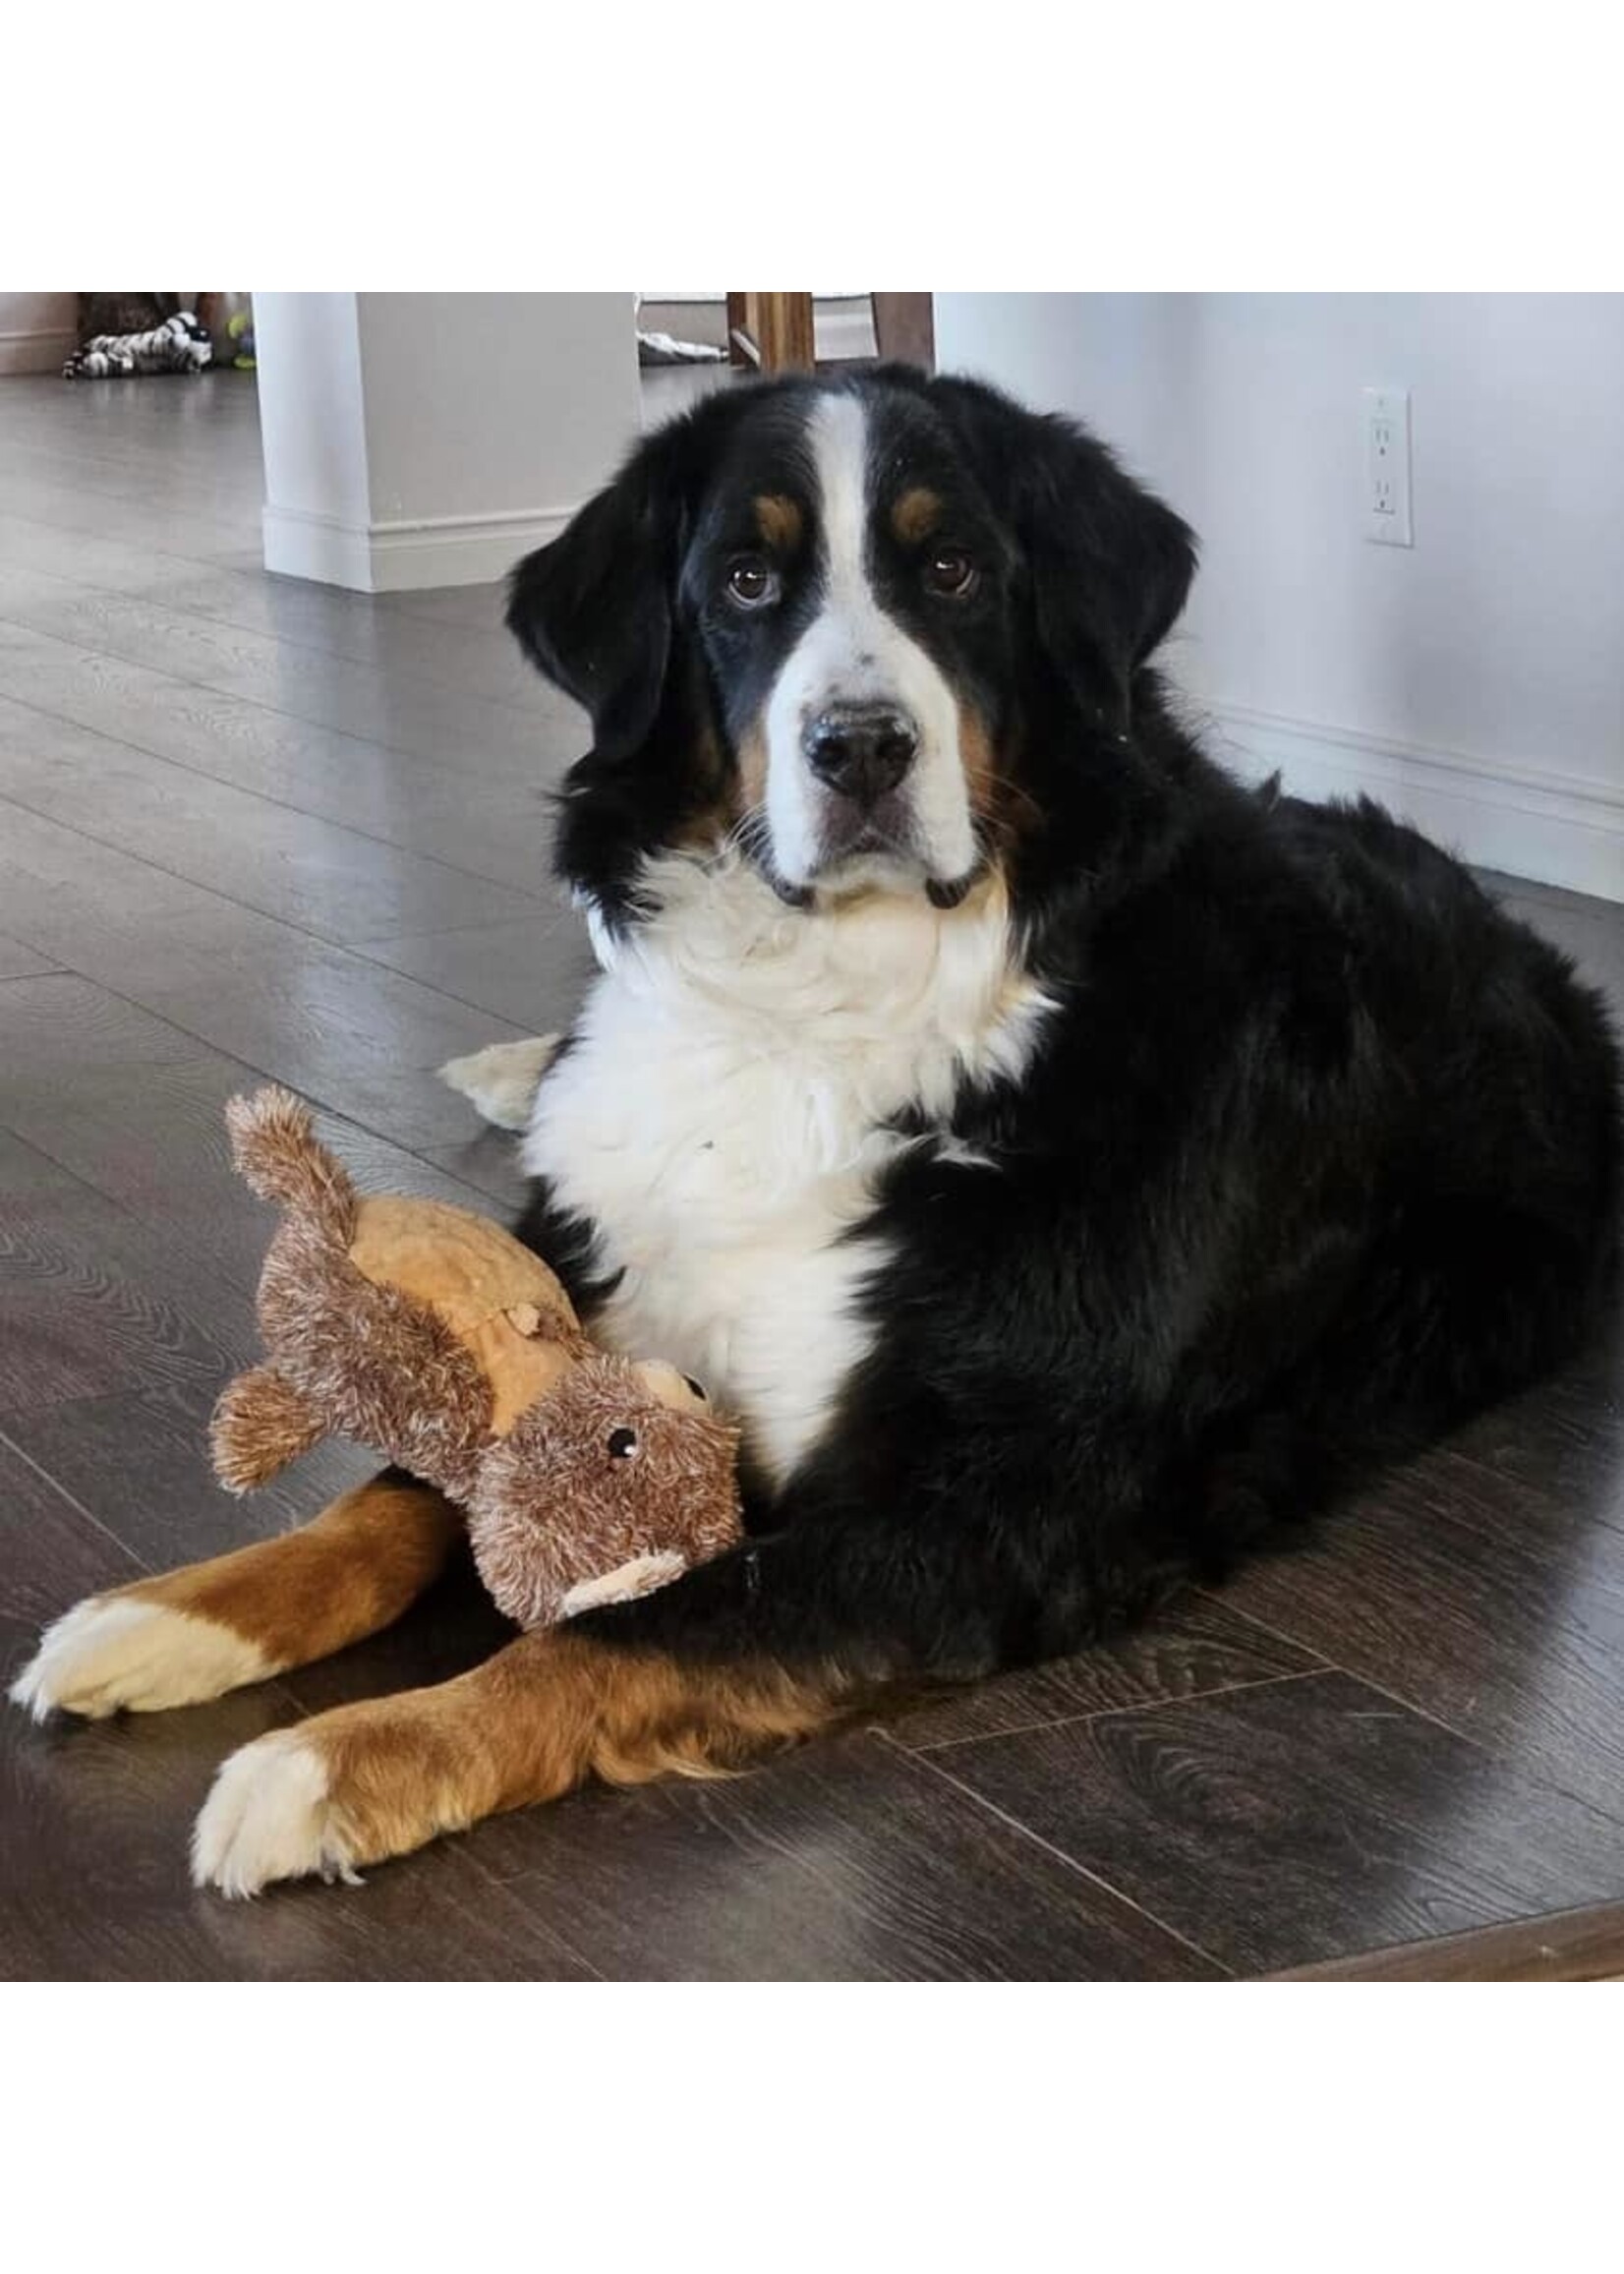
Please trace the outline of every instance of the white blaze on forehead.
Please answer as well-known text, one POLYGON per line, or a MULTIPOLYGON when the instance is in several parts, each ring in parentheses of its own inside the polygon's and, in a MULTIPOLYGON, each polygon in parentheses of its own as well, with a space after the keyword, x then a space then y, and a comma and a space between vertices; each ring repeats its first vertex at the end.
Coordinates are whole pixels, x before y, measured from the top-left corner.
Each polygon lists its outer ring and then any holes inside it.
POLYGON ((853 629, 866 615, 878 613, 866 574, 868 468, 866 419, 861 401, 854 395, 834 394, 820 399, 812 415, 810 436, 828 584, 826 614, 849 619, 853 629))
POLYGON ((826 791, 806 764, 801 738, 807 723, 832 703, 869 700, 891 702, 908 714, 918 733, 918 752, 900 792, 909 813, 909 844, 898 847, 942 881, 957 880, 974 865, 976 850, 961 755, 959 706, 933 659, 880 606, 870 578, 868 438, 864 403, 855 393, 835 392, 818 398, 808 427, 824 580, 818 612, 786 660, 766 711, 768 769, 766 804, 776 865, 786 882, 807 883, 819 865, 826 791))

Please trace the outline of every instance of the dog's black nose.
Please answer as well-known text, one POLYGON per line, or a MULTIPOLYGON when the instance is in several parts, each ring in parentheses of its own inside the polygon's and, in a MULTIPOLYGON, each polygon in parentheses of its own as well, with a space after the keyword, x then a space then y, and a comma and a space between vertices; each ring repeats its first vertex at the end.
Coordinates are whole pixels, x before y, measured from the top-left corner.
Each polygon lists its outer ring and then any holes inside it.
POLYGON ((890 705, 878 703, 833 704, 809 722, 803 735, 803 749, 811 770, 828 787, 870 805, 900 783, 917 752, 917 729, 906 714, 890 705))

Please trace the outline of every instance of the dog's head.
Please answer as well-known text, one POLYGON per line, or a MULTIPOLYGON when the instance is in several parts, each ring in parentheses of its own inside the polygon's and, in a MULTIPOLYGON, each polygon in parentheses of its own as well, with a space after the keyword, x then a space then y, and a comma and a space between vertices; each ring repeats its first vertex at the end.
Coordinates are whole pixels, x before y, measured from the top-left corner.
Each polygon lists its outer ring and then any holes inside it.
POLYGON ((1182 608, 1195 559, 1189 531, 1076 426, 1029 413, 988 386, 893 368, 832 382, 795 379, 724 389, 647 440, 556 542, 526 559, 513 575, 507 621, 543 671, 590 711, 595 746, 569 776, 558 850, 561 872, 615 924, 634 909, 637 872, 651 851, 735 840, 792 905, 880 885, 953 904, 991 859, 1010 863, 1068 807, 1082 828, 1104 829, 1134 770, 1133 729, 1146 662, 1182 608))

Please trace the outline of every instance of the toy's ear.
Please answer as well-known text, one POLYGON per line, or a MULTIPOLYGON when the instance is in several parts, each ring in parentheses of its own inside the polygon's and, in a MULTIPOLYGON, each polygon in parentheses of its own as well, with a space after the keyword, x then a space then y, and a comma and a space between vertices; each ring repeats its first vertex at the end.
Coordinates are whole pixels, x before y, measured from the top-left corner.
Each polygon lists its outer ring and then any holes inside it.
POLYGON ((663 477, 663 460, 646 446, 635 455, 612 484, 579 511, 559 538, 521 562, 510 578, 506 622, 542 672, 586 708, 591 718, 596 755, 611 760, 630 756, 647 740, 659 712, 670 656, 674 582, 680 516, 679 501, 663 477))
POLYGON ((1193 533, 1176 513, 1124 470, 1111 451, 1080 427, 1064 418, 1033 413, 980 382, 949 378, 931 382, 931 396, 968 438, 990 496, 1011 518, 1021 553, 1038 645, 1065 683, 1123 729, 1131 720, 1135 677, 1172 627, 1185 604, 1198 557, 1193 533))
POLYGON ((208 1434, 215 1476, 226 1489, 238 1495, 265 1482, 318 1443, 325 1432, 320 1419, 296 1388, 271 1367, 260 1367, 242 1373, 225 1388, 215 1406, 208 1434))

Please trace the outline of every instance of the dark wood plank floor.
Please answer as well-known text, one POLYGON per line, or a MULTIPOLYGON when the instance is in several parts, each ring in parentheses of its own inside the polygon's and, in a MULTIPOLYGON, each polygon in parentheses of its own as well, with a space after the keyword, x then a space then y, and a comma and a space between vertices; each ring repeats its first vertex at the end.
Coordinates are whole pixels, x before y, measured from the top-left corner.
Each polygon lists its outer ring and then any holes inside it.
MULTIPOLYGON (((1567 1908, 1586 1921, 1586 1964, 1600 1964, 1596 1906, 1624 1896, 1624 1359, 1615 1345, 1363 1495, 1299 1552, 1255 1567, 1219 1597, 1194 1591, 1120 1644, 844 1735, 733 1783, 588 1793, 374 1873, 365 1891, 297 1889, 241 1908, 189 1890, 185 1835, 216 1762, 237 1743, 318 1707, 474 1663, 502 1631, 465 1567, 394 1631, 326 1664, 205 1709, 83 1728, 0 1712, 0 1975, 1171 1977, 1347 1968, 1363 1953, 1404 1945, 1390 1972, 1424 1972, 1428 1937, 1458 1970, 1464 1932, 1567 1908)), ((252 384, 226 373, 202 381, 75 388, 0 380, 0 1675, 9 1678, 41 1623, 93 1588, 285 1526, 367 1467, 336 1446, 244 1505, 212 1487, 201 1439, 213 1392, 253 1349, 251 1299, 267 1220, 228 1170, 219 1110, 233 1090, 273 1075, 316 1100, 343 1153, 372 1184, 503 1203, 518 1192, 510 1147, 433 1079, 444 1057, 567 1017, 588 962, 547 880, 547 788, 580 744, 573 715, 520 667, 490 589, 373 600, 265 578, 257 565, 258 441, 252 384)), ((1498 878, 1494 884, 1624 1004, 1624 910, 1498 878)))

